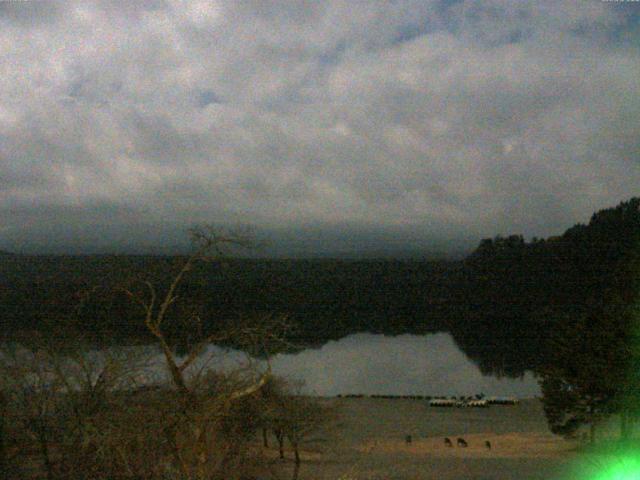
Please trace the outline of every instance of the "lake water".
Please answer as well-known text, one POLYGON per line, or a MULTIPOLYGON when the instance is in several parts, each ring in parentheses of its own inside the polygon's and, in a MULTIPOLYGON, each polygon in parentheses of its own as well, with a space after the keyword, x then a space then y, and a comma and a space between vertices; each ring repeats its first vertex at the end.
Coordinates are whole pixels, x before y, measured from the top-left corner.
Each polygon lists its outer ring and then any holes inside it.
MULTIPOLYGON (((373 394, 449 396, 472 395, 483 393, 488 396, 512 396, 527 398, 540 395, 540 388, 530 372, 520 379, 499 378, 483 375, 479 370, 456 345, 450 334, 411 335, 388 336, 377 334, 359 333, 347 336, 337 341, 330 341, 319 348, 306 350, 293 354, 279 354, 270 359, 274 374, 303 382, 302 392, 313 395, 330 396, 341 394, 373 394)), ((239 351, 211 345, 187 371, 192 373, 208 368, 227 370, 238 370, 256 367, 265 369, 264 361, 258 361, 239 351)), ((118 351, 133 349, 136 355, 146 358, 149 368, 139 378, 152 383, 168 381, 164 359, 160 351, 154 346, 140 347, 117 347, 118 351)), ((97 366, 105 361, 100 353, 93 351, 87 359, 97 366)), ((100 369, 94 368, 96 375, 100 369)))
MULTIPOLYGON (((323 396, 333 396, 339 394, 450 395, 473 395, 481 392, 489 396, 512 396, 527 398, 540 395, 540 389, 533 375, 528 373, 521 379, 498 378, 483 375, 480 371, 458 348, 449 334, 411 335, 388 336, 368 333, 352 334, 337 341, 331 341, 316 349, 309 349, 293 354, 279 354, 272 358, 273 373, 304 382, 303 392, 323 396)), ((213 364, 234 368, 246 362, 246 357, 239 352, 230 350, 224 351, 217 347, 209 347, 206 356, 214 356, 213 364)))

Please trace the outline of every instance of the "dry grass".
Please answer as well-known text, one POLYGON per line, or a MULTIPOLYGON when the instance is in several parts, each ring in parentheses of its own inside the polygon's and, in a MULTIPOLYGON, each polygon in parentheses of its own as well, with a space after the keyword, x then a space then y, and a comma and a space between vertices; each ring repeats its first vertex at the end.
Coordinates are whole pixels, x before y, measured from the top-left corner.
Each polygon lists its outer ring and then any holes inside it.
MULTIPOLYGON (((326 404, 339 404, 343 408, 338 425, 322 432, 303 445, 300 451, 302 461, 300 480, 432 480, 464 479, 491 480, 548 480, 567 477, 555 475, 581 454, 575 452, 577 444, 548 434, 539 401, 528 401, 517 407, 495 407, 485 410, 455 409, 431 409, 424 401, 410 400, 343 399, 339 400, 320 400, 326 404), (466 449, 455 446, 456 437, 463 437, 469 445, 466 449), (454 447, 446 447, 443 441, 445 435, 453 440, 454 447), (412 444, 405 444, 405 434, 412 434, 412 444), (485 447, 485 440, 492 442, 491 451, 485 447)), ((165 391, 150 391, 130 398, 128 414, 120 417, 131 429, 119 429, 121 437, 113 436, 125 447, 129 459, 136 462, 132 469, 141 472, 153 473, 149 463, 161 461, 162 452, 144 450, 153 446, 144 440, 153 437, 160 441, 156 430, 140 432, 140 426, 156 422, 166 414, 161 407, 165 391)), ((263 448, 260 433, 247 439, 240 459, 246 478, 290 480, 294 468, 293 451, 287 442, 285 450, 285 460, 279 460, 276 439, 271 435, 269 448, 263 448)), ((39 464, 36 454, 22 457, 31 467, 24 470, 18 478, 33 478, 39 464)), ((229 466, 229 479, 238 473, 238 465, 229 466)), ((110 419, 109 423, 117 424, 116 419, 110 419)))
POLYGON ((559 474, 576 457, 575 444, 549 434, 540 403, 534 400, 526 401, 515 407, 492 407, 488 409, 431 409, 424 400, 391 399, 340 399, 341 423, 310 455, 301 472, 301 478, 311 480, 462 480, 550 480, 564 477, 559 474), (466 449, 455 446, 457 437, 463 437, 469 445, 466 449), (444 437, 450 437, 454 443, 453 447, 445 447, 444 437), (405 442, 405 435, 412 435, 411 445, 405 442), (492 442, 491 451, 485 447, 485 440, 492 442))
POLYGON ((432 456, 444 458, 456 458, 460 459, 469 458, 532 458, 536 459, 551 458, 562 458, 571 453, 574 448, 573 444, 551 434, 525 433, 496 434, 492 432, 464 434, 464 439, 468 442, 468 447, 462 448, 455 446, 455 441, 458 436, 452 433, 451 437, 454 443, 454 447, 448 447, 444 444, 443 437, 433 437, 415 440, 411 444, 407 445, 395 440, 372 440, 355 449, 364 452, 374 450, 385 454, 400 453, 421 456, 432 456), (491 444, 491 450, 484 445, 487 439, 491 444))

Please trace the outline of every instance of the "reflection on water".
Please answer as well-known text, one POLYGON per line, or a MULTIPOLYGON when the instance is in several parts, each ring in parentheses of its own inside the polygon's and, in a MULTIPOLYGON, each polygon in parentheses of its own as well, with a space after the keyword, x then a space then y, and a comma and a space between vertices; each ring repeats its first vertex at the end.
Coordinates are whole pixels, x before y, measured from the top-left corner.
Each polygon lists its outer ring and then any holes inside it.
POLYGON ((483 376, 478 369, 458 348, 449 334, 443 333, 421 336, 407 334, 393 337, 363 333, 348 336, 338 341, 332 341, 315 350, 308 350, 295 354, 278 355, 272 360, 275 373, 293 378, 305 380, 305 392, 323 396, 351 393, 407 395, 411 394, 434 395, 471 395, 482 392, 488 395, 532 397, 540 394, 539 386, 529 372, 521 379, 501 379, 483 376))
MULTIPOLYGON (((407 395, 472 395, 483 393, 489 396, 513 396, 524 398, 540 395, 539 387, 532 374, 528 373, 521 379, 498 378, 482 375, 480 371, 462 352, 455 344, 450 334, 411 335, 387 336, 378 334, 360 333, 327 343, 318 349, 310 349, 294 354, 278 354, 272 360, 273 373, 292 379, 304 381, 304 393, 325 396, 353 393, 407 395)), ((205 361, 197 362, 191 370, 196 371, 208 367, 231 370, 246 367, 249 358, 241 352, 210 346, 202 357, 205 361)), ((162 355, 158 352, 154 357, 155 373, 164 372, 162 355)))
MULTIPOLYGON (((449 334, 441 333, 421 336, 408 334, 393 337, 376 334, 361 333, 348 336, 338 341, 330 341, 318 349, 310 349, 294 354, 279 354, 272 359, 273 373, 292 379, 304 381, 304 393, 325 396, 333 396, 338 394, 447 395, 472 395, 483 393, 489 396, 503 396, 532 397, 541 394, 537 383, 529 372, 521 379, 498 378, 483 376, 480 371, 458 348, 449 334)), ((249 363, 261 363, 238 351, 225 349, 212 345, 187 371, 192 375, 209 368, 227 370, 249 369, 249 363)), ((130 359, 134 357, 151 359, 143 362, 148 367, 138 379, 153 383, 169 381, 163 356, 155 346, 140 347, 117 347, 117 351, 130 359)), ((87 360, 96 366, 103 364, 102 354, 93 351, 87 360)), ((97 376, 100 369, 94 369, 97 376)))

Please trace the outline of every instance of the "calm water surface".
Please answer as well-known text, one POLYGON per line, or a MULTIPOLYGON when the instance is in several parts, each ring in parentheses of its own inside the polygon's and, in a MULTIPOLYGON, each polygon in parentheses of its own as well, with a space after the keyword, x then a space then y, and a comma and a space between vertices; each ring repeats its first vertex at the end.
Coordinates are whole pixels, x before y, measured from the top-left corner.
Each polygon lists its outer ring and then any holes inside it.
MULTIPOLYGON (((413 335, 387 336, 360 332, 337 341, 331 341, 316 349, 308 349, 295 354, 280 354, 271 359, 274 373, 304 382, 303 392, 323 396, 354 393, 408 395, 412 394, 433 395, 473 395, 481 392, 487 395, 527 397, 540 395, 539 387, 532 374, 528 373, 521 379, 513 379, 484 376, 476 366, 460 351, 449 334, 413 335)), ((231 350, 225 352, 217 347, 211 347, 206 354, 215 356, 212 365, 223 365, 227 368, 242 365, 247 359, 239 352, 231 350)))
MULTIPOLYGON (((540 389, 532 374, 528 373, 521 379, 498 378, 484 375, 479 370, 456 345, 449 334, 411 335, 387 336, 378 334, 358 333, 325 344, 320 348, 304 350, 294 354, 280 354, 273 357, 271 362, 274 373, 303 383, 302 393, 323 396, 334 396, 340 394, 440 395, 472 395, 483 393, 488 396, 512 396, 528 398, 540 395, 540 389)), ((239 351, 211 345, 186 373, 192 374, 209 368, 229 371, 243 369, 253 371, 254 367, 265 368, 264 362, 253 359, 239 351)), ((147 359, 145 373, 139 376, 139 381, 155 383, 169 381, 163 355, 155 346, 138 347, 117 347, 118 351, 133 351, 133 356, 147 359)), ((104 359, 101 353, 94 351, 89 354, 89 362, 95 364, 96 376, 104 359)))

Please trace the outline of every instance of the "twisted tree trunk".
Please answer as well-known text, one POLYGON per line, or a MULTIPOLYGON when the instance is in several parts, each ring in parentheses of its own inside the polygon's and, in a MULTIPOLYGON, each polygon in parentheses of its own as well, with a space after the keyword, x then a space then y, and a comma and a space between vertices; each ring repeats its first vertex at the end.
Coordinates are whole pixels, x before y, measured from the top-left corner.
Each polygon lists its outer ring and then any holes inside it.
POLYGON ((8 471, 8 466, 6 446, 5 437, 5 418, 7 415, 7 401, 5 397, 4 392, 0 390, 0 472, 4 471, 4 472, 8 471))
POLYGON ((284 434, 281 430, 277 429, 274 432, 275 435, 279 445, 279 457, 280 459, 284 459, 284 434))
POLYGON ((298 480, 299 471, 300 467, 300 462, 301 464, 300 458, 298 444, 297 442, 292 442, 292 447, 293 445, 295 463, 294 464, 294 470, 292 480, 298 480))

